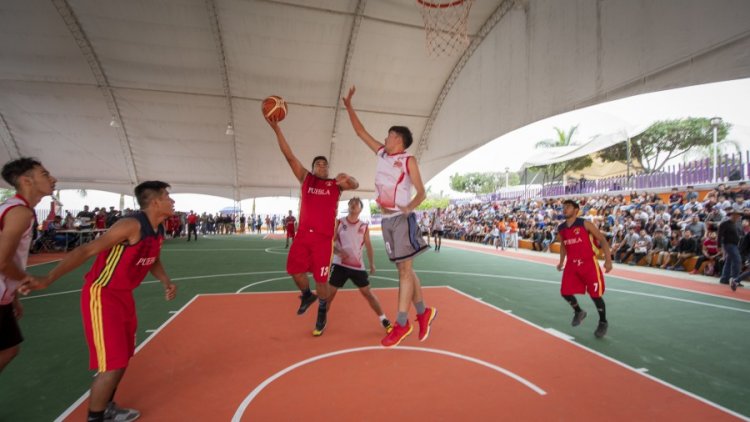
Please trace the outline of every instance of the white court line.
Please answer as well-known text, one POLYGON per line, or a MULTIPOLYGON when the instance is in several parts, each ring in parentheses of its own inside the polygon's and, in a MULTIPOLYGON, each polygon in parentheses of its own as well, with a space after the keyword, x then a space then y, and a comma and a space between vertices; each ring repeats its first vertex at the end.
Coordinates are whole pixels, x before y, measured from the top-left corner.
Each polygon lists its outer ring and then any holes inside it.
MULTIPOLYGON (((698 291, 690 289, 648 282, 620 275, 615 275, 607 273, 606 272, 605 277, 611 277, 623 280, 651 286, 655 286, 680 291, 709 296, 724 299, 732 300, 750 304, 750 300, 729 296, 725 296, 707 292, 698 291)), ((522 257, 513 257, 495 254, 489 251, 476 250, 454 245, 447 245, 450 247, 466 252, 474 252, 497 257, 514 261, 518 260, 536 264, 538 264, 555 267, 555 264, 544 262, 522 257)), ((687 282, 691 280, 683 280, 687 282)))
POLYGON ((276 248, 268 247, 270 248, 266 248, 263 250, 267 253, 281 255, 286 255, 288 254, 288 250, 287 248, 276 248), (287 252, 281 253, 275 251, 278 251, 281 250, 287 251, 287 252))
MULTIPOLYGON (((667 296, 612 288, 607 288, 605 292, 609 291, 650 297, 659 299, 675 301, 716 308, 746 313, 750 313, 750 309, 745 309, 728 306, 709 303, 686 299, 678 298, 667 296)), ((552 284, 559 285, 561 281, 554 281, 514 276, 509 276, 490 274, 442 271, 422 270, 414 270, 418 273, 426 273, 449 274, 480 277, 491 278, 496 278, 528 281, 547 284, 552 284)), ((732 299, 717 295, 714 297, 732 299)), ((697 293, 701 293, 688 290, 686 292, 697 293)))
MULTIPOLYGON (((559 339, 573 345, 618 365, 637 374, 641 375, 649 379, 688 396, 712 407, 744 420, 750 420, 748 417, 734 411, 695 394, 641 371, 625 363, 610 357, 574 341, 566 340, 561 338, 559 339)), ((446 287, 476 302, 494 309, 533 327, 549 335, 554 335, 542 327, 518 316, 506 313, 499 308, 486 302, 478 301, 472 296, 450 286, 446 287)))
MULTIPOLYGON (((187 302, 177 311, 140 344, 136 348, 134 354, 136 354, 162 330, 190 305, 194 302, 199 295, 196 295, 187 302)), ((87 390, 84 394, 69 407, 59 416, 53 422, 62 422, 66 418, 78 407, 83 403, 90 394, 90 390, 87 390)))
POLYGON ((567 334, 559 331, 553 328, 547 328, 544 330, 555 336, 566 340, 571 341, 575 340, 575 338, 574 337, 567 334))
POLYGON ((254 398, 259 394, 270 384, 277 379, 298 368, 311 363, 324 359, 345 354, 367 351, 381 351, 389 353, 404 351, 414 351, 438 354, 460 359, 486 367, 501 373, 517 381, 540 395, 546 395, 545 391, 536 385, 522 377, 506 369, 482 360, 468 356, 448 351, 437 349, 406 346, 401 346, 390 349, 387 349, 381 346, 367 346, 357 348, 345 349, 314 356, 305 360, 298 362, 279 371, 259 384, 242 402, 232 418, 232 422, 240 422, 242 416, 254 398))
MULTIPOLYGON (((259 271, 257 272, 231 273, 225 274, 219 274, 199 276, 193 276, 173 278, 170 280, 175 281, 179 281, 200 279, 224 277, 228 277, 246 275, 271 274, 286 273, 286 271, 259 271)), ((80 289, 44 294, 34 295, 21 298, 21 300, 25 300, 66 294, 79 292, 82 290, 80 289)), ((150 280, 140 283, 143 284, 151 284, 161 282, 158 280, 150 280)))

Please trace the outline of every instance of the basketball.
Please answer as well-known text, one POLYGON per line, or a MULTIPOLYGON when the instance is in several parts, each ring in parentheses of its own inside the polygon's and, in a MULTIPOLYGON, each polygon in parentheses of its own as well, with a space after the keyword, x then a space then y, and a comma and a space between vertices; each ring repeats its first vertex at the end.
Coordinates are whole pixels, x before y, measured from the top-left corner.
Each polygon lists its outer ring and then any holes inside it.
POLYGON ((287 109, 285 100, 279 96, 273 95, 264 99, 262 103, 262 110, 264 117, 270 120, 277 121, 282 121, 285 117, 287 113, 287 109))

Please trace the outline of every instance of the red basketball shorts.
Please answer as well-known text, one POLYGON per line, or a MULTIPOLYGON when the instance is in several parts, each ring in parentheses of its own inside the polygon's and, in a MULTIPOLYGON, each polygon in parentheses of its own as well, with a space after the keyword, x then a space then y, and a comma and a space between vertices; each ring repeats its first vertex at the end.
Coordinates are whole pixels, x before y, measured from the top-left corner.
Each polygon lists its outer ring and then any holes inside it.
POLYGON ((312 273, 316 283, 326 283, 328 279, 330 266, 333 253, 333 240, 331 236, 323 235, 317 233, 300 231, 296 235, 295 239, 289 251, 286 269, 289 274, 307 273, 308 272, 312 273))
POLYGON ((81 302, 81 307, 84 330, 90 353, 89 366, 99 372, 126 368, 130 358, 134 355, 137 323, 134 300, 131 290, 116 290, 104 288, 86 283, 82 291, 81 302))
POLYGON ((592 257, 585 259, 574 259, 568 258, 563 271, 561 290, 561 295, 571 295, 588 293, 593 298, 601 297, 604 293, 605 289, 605 284, 602 271, 596 258, 592 257))
POLYGON ((289 238, 295 238, 295 230, 292 226, 292 228, 287 227, 286 232, 286 237, 289 238))

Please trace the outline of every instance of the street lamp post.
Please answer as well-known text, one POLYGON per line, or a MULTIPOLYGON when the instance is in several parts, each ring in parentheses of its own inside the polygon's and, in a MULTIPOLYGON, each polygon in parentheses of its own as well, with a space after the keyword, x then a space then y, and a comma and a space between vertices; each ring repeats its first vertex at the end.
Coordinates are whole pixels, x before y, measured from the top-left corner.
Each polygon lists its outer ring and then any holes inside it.
POLYGON ((505 184, 506 190, 509 186, 509 167, 506 167, 505 170, 505 184))
POLYGON ((718 147, 717 143, 718 133, 718 128, 722 121, 721 117, 714 117, 710 119, 710 123, 713 129, 713 175, 712 179, 713 183, 717 183, 717 177, 718 155, 718 147))

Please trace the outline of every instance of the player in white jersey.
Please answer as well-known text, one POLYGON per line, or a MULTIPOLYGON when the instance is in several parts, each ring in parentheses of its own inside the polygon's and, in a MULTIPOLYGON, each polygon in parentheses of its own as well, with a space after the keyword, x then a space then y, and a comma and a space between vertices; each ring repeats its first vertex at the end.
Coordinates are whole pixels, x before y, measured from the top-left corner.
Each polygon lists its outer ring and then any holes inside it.
POLYGON ((365 247, 370 269, 368 274, 375 274, 374 256, 370 238, 368 224, 358 219, 363 207, 362 201, 355 197, 348 201, 348 215, 336 221, 334 240, 334 254, 329 285, 329 297, 328 304, 329 310, 338 289, 343 287, 347 280, 351 279, 360 291, 380 320, 387 333, 392 330, 392 325, 386 317, 376 296, 372 293, 362 254, 365 247))
POLYGON ((56 180, 38 161, 30 158, 20 158, 5 164, 2 170, 2 178, 16 190, 16 195, 8 199, 0 205, 0 372, 18 353, 23 339, 17 321, 23 314, 23 308, 15 292, 21 284, 32 279, 25 271, 32 237, 32 227, 35 221, 34 208, 44 196, 51 195, 54 191, 56 180))
POLYGON ((351 102, 355 90, 353 86, 343 100, 355 132, 377 156, 375 183, 378 196, 377 201, 383 213, 383 219, 381 225, 387 253, 390 260, 396 264, 399 274, 399 299, 397 320, 393 330, 380 341, 384 347, 395 347, 413 331, 408 321, 408 312, 412 303, 416 308, 419 325, 419 341, 425 341, 429 335, 431 324, 437 314, 435 307, 426 307, 423 300, 421 284, 412 266, 413 258, 429 249, 422 237, 414 210, 426 197, 418 166, 413 156, 405 150, 412 144, 412 135, 410 130, 403 126, 392 126, 384 143, 378 141, 368 133, 356 114, 351 102), (412 198, 412 188, 417 192, 412 198))

